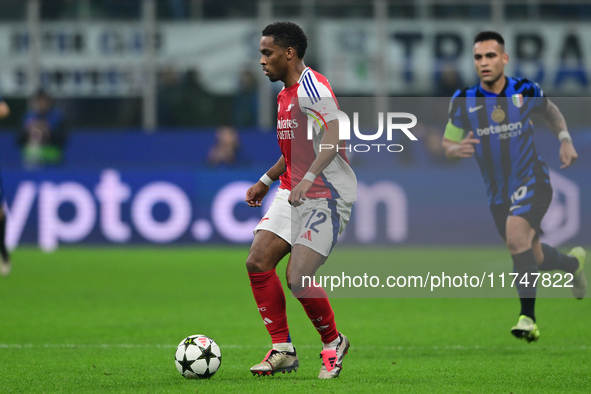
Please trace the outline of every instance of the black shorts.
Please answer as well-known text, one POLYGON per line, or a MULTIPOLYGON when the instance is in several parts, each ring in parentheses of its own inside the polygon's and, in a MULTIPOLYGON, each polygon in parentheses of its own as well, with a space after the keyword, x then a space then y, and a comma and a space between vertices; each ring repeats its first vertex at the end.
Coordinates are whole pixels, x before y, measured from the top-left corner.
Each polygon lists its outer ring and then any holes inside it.
POLYGON ((506 203, 490 206, 491 211, 498 232, 502 239, 506 241, 506 224, 508 216, 520 216, 526 220, 536 232, 536 236, 542 235, 541 223, 544 216, 547 211, 552 199, 552 188, 550 184, 542 183, 519 187, 512 195, 512 201, 506 203))

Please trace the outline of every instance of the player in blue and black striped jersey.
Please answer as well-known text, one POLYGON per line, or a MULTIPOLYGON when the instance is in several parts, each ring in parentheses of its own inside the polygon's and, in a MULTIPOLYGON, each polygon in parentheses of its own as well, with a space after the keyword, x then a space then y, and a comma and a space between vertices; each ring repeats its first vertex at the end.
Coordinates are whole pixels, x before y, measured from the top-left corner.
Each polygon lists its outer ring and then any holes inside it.
MULTIPOLYGON (((10 257, 6 247, 5 240, 6 218, 3 206, 4 198, 4 193, 3 189, 2 180, 0 176, 0 275, 6 276, 11 272, 11 266, 10 257)), ((8 116, 10 112, 10 108, 9 107, 4 100, 0 96, 0 120, 8 116)))
POLYGON ((450 105, 450 118, 445 130, 443 145, 446 156, 451 159, 467 158, 475 156, 480 167, 486 186, 490 208, 497 228, 512 257, 514 272, 518 273, 516 285, 521 304, 521 310, 517 325, 510 330, 516 337, 525 339, 529 342, 536 340, 540 337, 534 314, 536 292, 535 281, 537 271, 560 270, 573 274, 573 292, 576 298, 583 298, 586 288, 586 279, 583 271, 585 251, 579 247, 572 249, 567 256, 554 248, 540 242, 539 237, 542 233, 540 225, 553 197, 548 168, 536 151, 533 136, 533 124, 530 118, 533 113, 540 113, 552 131, 560 141, 559 157, 564 169, 576 162, 577 154, 568 131, 565 119, 555 104, 547 98, 537 84, 526 79, 506 77, 504 73, 504 67, 510 59, 504 49, 504 40, 499 33, 487 31, 476 35, 473 49, 474 63, 480 83, 472 87, 457 91, 452 97, 450 105))

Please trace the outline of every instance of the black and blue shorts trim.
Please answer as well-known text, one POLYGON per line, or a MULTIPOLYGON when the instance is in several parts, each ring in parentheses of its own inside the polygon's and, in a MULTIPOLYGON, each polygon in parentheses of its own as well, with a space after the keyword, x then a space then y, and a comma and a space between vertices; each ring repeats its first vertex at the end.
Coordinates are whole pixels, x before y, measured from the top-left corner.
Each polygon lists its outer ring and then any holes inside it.
POLYGON ((508 216, 518 216, 522 217, 529 222, 532 228, 536 231, 536 235, 539 236, 543 234, 541 227, 542 220, 547 211, 552 199, 552 188, 550 184, 546 183, 534 183, 534 184, 520 187, 513 193, 511 201, 501 204, 493 205, 489 206, 499 234, 505 241, 506 237, 506 224, 508 216))

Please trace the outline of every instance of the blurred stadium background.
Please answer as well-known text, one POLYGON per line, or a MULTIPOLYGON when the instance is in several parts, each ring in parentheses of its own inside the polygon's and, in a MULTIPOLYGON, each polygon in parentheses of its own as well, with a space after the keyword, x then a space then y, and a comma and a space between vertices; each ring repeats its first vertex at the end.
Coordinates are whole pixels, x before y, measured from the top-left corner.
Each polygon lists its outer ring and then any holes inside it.
MULTIPOLYGON (((1 0, 0 5, 0 92, 12 109, 12 115, 0 124, 0 158, 9 214, 8 243, 12 247, 25 244, 53 250, 66 243, 87 245, 248 243, 262 212, 248 209, 241 203, 245 189, 275 161, 279 152, 274 134, 275 98, 281 83, 271 84, 260 71, 258 45, 261 29, 269 22, 289 19, 302 25, 310 38, 306 63, 327 76, 339 97, 440 97, 444 106, 455 89, 477 82, 471 59, 472 37, 483 29, 497 29, 505 36, 510 59, 507 73, 536 80, 564 111, 581 158, 574 168, 558 171, 557 142, 540 121, 537 125, 538 148, 553 171, 556 198, 545 222, 547 241, 557 244, 589 243, 591 216, 591 187, 587 181, 591 162, 591 127, 589 121, 591 54, 591 2, 534 0, 464 1, 251 0, 233 1, 193 0, 1 0), (16 138, 32 94, 41 87, 51 94, 66 117, 69 130, 63 161, 57 165, 33 168, 24 165, 16 138), (208 163, 209 152, 225 125, 237 130, 236 158, 229 165, 208 163)), ((435 245, 500 244, 486 206, 484 187, 474 160, 448 164, 438 146, 446 120, 444 115, 435 123, 418 128, 419 142, 377 164, 359 154, 352 157, 355 170, 370 183, 361 184, 366 197, 357 204, 364 218, 354 216, 343 242, 435 245)))

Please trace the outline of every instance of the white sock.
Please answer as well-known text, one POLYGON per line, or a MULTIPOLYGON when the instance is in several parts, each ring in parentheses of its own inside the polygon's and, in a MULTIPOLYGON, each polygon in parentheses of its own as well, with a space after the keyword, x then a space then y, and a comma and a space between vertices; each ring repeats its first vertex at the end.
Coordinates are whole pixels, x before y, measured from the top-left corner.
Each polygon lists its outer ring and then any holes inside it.
POLYGON ((294 352, 294 348, 291 342, 287 342, 285 343, 273 343, 273 349, 280 351, 294 352))
POLYGON ((323 350, 336 350, 337 345, 340 343, 341 339, 340 333, 339 335, 336 339, 329 343, 323 343, 323 350))

